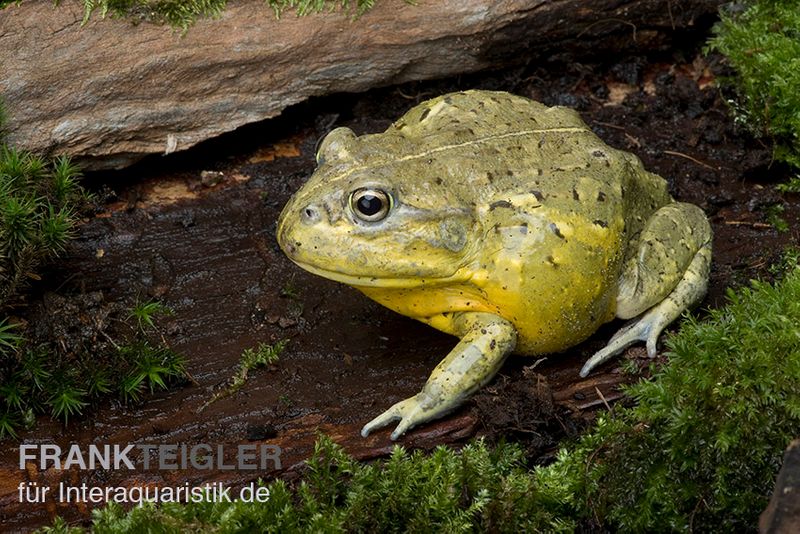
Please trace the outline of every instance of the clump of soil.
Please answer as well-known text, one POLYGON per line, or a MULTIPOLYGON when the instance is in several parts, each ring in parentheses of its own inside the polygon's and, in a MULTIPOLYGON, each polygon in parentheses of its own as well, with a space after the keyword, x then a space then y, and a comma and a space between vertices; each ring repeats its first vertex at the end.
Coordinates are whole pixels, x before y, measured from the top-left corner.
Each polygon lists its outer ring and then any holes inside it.
POLYGON ((514 380, 505 375, 500 375, 497 379, 474 395, 473 402, 483 430, 492 442, 502 439, 522 444, 526 451, 528 457, 538 462, 550 460, 546 453, 553 450, 564 437, 576 437, 584 426, 579 418, 574 417, 571 410, 565 406, 557 404, 546 376, 535 371, 535 365, 521 369, 522 379, 514 380))
POLYGON ((130 308, 121 302, 107 300, 101 290, 67 296, 51 292, 47 292, 31 304, 28 316, 31 343, 35 345, 46 344, 55 346, 59 357, 67 362, 85 358, 96 360, 108 359, 108 354, 113 353, 120 342, 134 334, 133 330, 127 321, 130 308))

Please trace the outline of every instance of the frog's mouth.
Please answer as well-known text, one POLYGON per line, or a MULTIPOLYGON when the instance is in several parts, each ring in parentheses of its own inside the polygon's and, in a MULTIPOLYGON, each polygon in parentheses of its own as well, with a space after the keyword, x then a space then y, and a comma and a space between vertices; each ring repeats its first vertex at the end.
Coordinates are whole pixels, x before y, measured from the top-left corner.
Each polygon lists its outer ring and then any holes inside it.
POLYGON ((430 285, 432 286, 464 281, 470 277, 461 271, 460 269, 451 275, 444 277, 432 277, 386 278, 380 277, 352 275, 325 269, 289 258, 296 264, 305 270, 319 276, 352 286, 359 287, 370 287, 393 288, 403 289, 404 288, 415 288, 430 285))

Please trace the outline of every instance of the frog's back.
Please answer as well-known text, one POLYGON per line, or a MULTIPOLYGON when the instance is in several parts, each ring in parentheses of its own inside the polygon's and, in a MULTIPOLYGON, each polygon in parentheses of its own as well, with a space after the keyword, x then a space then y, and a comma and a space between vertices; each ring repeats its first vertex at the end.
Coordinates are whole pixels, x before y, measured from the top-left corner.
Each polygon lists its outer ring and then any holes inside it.
POLYGON ((428 163, 435 168, 440 161, 449 167, 450 172, 430 172, 430 176, 455 175, 465 178, 459 186, 468 189, 474 185, 476 200, 484 199, 489 204, 514 193, 535 194, 534 203, 540 204, 542 197, 549 197, 548 208, 562 212, 577 211, 594 220, 605 220, 616 215, 626 219, 625 227, 634 233, 640 230, 641 222, 651 213, 671 200, 664 179, 646 171, 636 156, 610 147, 592 132, 576 111, 563 107, 549 107, 533 100, 503 92, 472 90, 440 96, 412 109, 389 128, 395 135, 412 140, 415 148, 433 159, 428 163))
POLYGON ((575 111, 566 108, 552 107, 521 97, 502 92, 473 90, 445 95, 428 101, 414 108, 392 125, 403 135, 426 141, 426 145, 432 147, 450 147, 482 140, 501 141, 506 135, 510 138, 533 134, 539 131, 564 129, 567 133, 585 130, 586 126, 575 111))

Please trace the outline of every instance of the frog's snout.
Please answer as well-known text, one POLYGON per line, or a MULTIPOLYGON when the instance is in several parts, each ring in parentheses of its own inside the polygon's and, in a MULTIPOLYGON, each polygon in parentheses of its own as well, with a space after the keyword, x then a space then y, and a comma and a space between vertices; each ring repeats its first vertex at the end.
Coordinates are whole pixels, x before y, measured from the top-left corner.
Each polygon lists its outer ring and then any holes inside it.
POLYGON ((296 258, 300 247, 300 236, 305 235, 305 229, 320 222, 323 213, 317 204, 313 203, 297 206, 295 202, 290 202, 279 217, 277 233, 277 240, 282 250, 292 259, 296 258))

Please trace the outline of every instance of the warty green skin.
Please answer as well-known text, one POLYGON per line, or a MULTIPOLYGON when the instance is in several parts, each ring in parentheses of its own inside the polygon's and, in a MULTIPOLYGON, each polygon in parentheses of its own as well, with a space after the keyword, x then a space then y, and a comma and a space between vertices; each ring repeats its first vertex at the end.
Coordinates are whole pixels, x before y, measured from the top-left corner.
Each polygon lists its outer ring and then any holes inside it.
POLYGON ((419 394, 398 403, 364 427, 362 435, 400 419, 393 440, 416 424, 444 415, 493 377, 508 354, 536 355, 560 351, 577 344, 614 317, 642 319, 623 330, 583 368, 582 375, 637 340, 645 341, 652 356, 660 330, 705 294, 711 254, 711 231, 703 212, 694 205, 674 202, 663 179, 645 170, 636 156, 606 146, 572 110, 541 104, 503 92, 470 91, 445 95, 417 105, 383 133, 357 137, 345 127, 332 131, 319 146, 317 171, 286 205, 278 222, 278 241, 290 259, 311 272, 352 285, 380 303, 462 339, 439 365, 419 394), (363 189, 384 191, 391 202, 387 214, 378 221, 366 221, 353 209, 352 194, 363 189))

